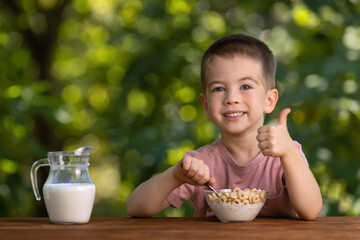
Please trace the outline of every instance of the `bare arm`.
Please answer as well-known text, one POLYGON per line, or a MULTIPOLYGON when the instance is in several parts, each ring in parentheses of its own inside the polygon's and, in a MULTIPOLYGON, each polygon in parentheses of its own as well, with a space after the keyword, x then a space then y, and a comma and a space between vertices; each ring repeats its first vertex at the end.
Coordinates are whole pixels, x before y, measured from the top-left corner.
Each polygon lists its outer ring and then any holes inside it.
POLYGON ((166 199, 169 194, 176 188, 185 183, 189 183, 195 185, 202 185, 206 183, 213 185, 215 181, 210 175, 209 167, 201 160, 189 156, 184 158, 176 165, 157 175, 138 186, 130 196, 127 202, 127 210, 129 215, 135 217, 149 217, 159 212, 169 205, 169 203, 166 199))
POLYGON ((173 170, 174 166, 159 174, 155 176, 138 186, 130 196, 127 202, 127 210, 129 215, 135 217, 149 217, 157 213, 165 208, 170 205, 166 199, 169 194, 176 188, 183 183, 175 178, 173 174, 173 170))
POLYGON ((288 149, 287 154, 281 157, 280 158, 284 171, 288 192, 290 200, 295 210, 302 219, 307 220, 312 220, 316 219, 320 212, 322 207, 322 199, 320 189, 311 171, 305 162, 298 148, 297 148, 294 143, 292 148, 288 149))
POLYGON ((322 199, 320 189, 311 171, 304 160, 299 149, 298 149, 288 133, 286 122, 286 119, 291 109, 285 109, 280 114, 278 124, 274 126, 264 126, 258 129, 258 134, 257 139, 259 142, 259 147, 265 156, 279 157, 284 171, 289 197, 292 204, 299 217, 305 220, 312 220, 316 219, 320 212, 322 207, 322 199))

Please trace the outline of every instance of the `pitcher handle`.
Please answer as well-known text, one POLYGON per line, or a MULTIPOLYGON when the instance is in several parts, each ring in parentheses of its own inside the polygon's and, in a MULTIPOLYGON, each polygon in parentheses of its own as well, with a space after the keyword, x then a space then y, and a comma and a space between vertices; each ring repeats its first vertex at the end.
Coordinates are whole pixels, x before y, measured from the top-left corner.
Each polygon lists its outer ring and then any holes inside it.
POLYGON ((41 200, 41 196, 38 187, 37 176, 37 172, 38 168, 44 166, 48 166, 50 165, 48 160, 46 157, 45 159, 41 159, 35 162, 34 163, 31 168, 30 173, 32 186, 34 194, 36 198, 36 200, 40 201, 41 200))

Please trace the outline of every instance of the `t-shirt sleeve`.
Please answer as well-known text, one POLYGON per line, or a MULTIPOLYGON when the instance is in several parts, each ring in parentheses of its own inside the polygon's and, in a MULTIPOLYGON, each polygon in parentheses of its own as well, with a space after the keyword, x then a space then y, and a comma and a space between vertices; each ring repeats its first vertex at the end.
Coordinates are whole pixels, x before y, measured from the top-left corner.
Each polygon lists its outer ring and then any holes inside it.
POLYGON ((172 208, 179 208, 185 200, 191 200, 195 190, 195 186, 188 184, 184 184, 175 189, 168 195, 167 200, 172 208))
POLYGON ((306 164, 309 166, 309 164, 305 155, 303 151, 302 152, 302 148, 301 144, 296 141, 294 141, 295 144, 299 150, 306 164))

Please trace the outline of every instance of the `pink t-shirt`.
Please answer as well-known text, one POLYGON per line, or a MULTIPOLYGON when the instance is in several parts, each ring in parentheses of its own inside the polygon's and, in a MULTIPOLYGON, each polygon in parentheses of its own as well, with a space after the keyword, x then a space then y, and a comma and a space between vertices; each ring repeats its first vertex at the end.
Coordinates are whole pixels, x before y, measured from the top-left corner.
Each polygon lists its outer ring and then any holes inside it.
MULTIPOLYGON (((254 158, 248 165, 238 165, 233 159, 219 138, 211 145, 206 145, 196 150, 186 152, 184 156, 189 155, 202 160, 209 166, 211 175, 215 178, 216 182, 213 188, 233 188, 237 187, 244 188, 253 188, 264 189, 268 191, 267 199, 263 208, 258 216, 279 216, 296 217, 297 215, 290 202, 284 178, 282 166, 279 158, 265 156, 261 153, 254 158)), ((206 202, 204 195, 205 186, 196 186, 188 184, 183 184, 170 193, 167 199, 171 207, 179 208, 186 199, 193 203, 195 210, 194 217, 204 217, 215 216, 206 202)), ((301 149, 301 145, 298 142, 294 141, 304 157, 304 161, 308 164, 304 154, 301 149)))

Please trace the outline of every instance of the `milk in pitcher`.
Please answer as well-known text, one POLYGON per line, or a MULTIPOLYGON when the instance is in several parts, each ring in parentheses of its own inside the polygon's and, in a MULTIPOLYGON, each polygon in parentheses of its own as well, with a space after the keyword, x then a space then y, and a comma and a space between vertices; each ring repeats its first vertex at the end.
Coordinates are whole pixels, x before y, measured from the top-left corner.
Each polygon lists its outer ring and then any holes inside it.
POLYGON ((51 222, 56 223, 67 224, 67 223, 71 224, 75 223, 76 224, 86 223, 89 221, 92 210, 93 205, 95 196, 95 185, 91 183, 82 184, 74 183, 65 183, 53 184, 45 184, 43 188, 43 192, 46 206, 51 222))

